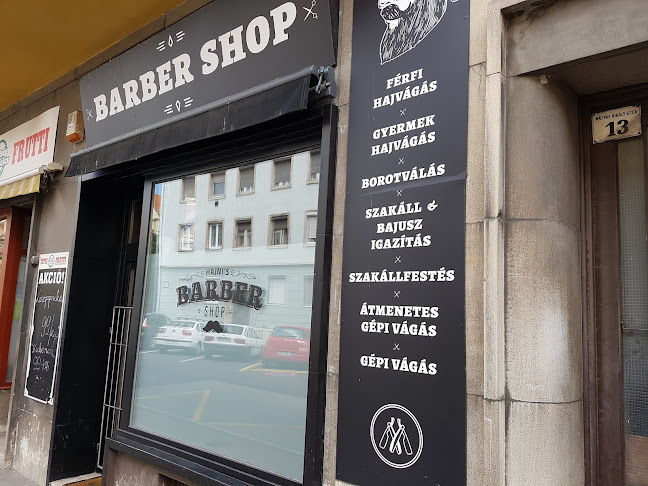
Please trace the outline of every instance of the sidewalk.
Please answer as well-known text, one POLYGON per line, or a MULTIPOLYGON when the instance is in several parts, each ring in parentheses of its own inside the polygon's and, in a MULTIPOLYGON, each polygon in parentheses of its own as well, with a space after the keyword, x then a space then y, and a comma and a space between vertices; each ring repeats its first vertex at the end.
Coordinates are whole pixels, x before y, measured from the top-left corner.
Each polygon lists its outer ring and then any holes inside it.
POLYGON ((16 472, 9 469, 0 469, 0 486, 37 486, 37 483, 30 480, 21 475, 16 472))

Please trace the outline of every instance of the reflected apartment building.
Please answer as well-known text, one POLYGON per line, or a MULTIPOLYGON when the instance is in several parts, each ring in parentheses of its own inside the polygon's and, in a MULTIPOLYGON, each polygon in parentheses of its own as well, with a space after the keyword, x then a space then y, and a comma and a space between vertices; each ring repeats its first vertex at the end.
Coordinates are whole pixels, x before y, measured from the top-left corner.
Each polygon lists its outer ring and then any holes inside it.
POLYGON ((156 245, 156 252, 151 252, 148 265, 147 307, 144 312, 159 312, 170 317, 209 320, 253 326, 266 337, 275 325, 290 325, 309 327, 313 290, 313 265, 315 253, 319 172, 319 152, 301 152, 285 158, 259 162, 247 167, 194 175, 155 185, 154 212, 159 211, 159 223, 151 226, 151 245, 156 245), (222 281, 231 282, 234 298, 222 299, 222 281), (250 302, 250 285, 260 288, 257 306, 250 302), (238 281, 247 287, 243 290, 236 287, 238 281), (293 202, 304 201, 304 205, 293 202))

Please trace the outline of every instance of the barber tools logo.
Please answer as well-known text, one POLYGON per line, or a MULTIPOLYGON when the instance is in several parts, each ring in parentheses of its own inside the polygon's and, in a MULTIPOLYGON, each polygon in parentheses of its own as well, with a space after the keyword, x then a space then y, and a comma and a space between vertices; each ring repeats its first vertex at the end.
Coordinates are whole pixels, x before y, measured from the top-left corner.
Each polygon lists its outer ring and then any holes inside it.
POLYGON ((387 25, 380 44, 380 55, 381 65, 389 62, 414 48, 438 25, 446 10, 448 0, 378 0, 378 6, 381 16, 387 25))
POLYGON ((388 404, 377 410, 372 419, 370 429, 371 442, 376 453, 385 464, 397 469, 404 469, 413 465, 420 457, 423 447, 423 434, 420 424, 414 415, 405 407, 395 404, 388 404))

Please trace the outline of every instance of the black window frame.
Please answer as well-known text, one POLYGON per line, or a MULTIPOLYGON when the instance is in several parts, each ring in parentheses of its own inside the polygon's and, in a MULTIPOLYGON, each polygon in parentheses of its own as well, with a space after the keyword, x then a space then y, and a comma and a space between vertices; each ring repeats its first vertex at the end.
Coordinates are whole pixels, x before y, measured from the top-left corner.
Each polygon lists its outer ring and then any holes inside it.
POLYGON ((180 478, 206 485, 245 485, 249 484, 275 486, 322 485, 323 468, 324 418, 328 335, 330 278, 337 136, 338 108, 331 104, 307 110, 302 116, 305 133, 302 137, 291 137, 292 125, 282 127, 279 123, 276 131, 283 141, 261 147, 253 158, 246 152, 239 154, 235 152, 216 153, 208 157, 187 158, 182 167, 170 168, 153 168, 145 173, 144 193, 137 264, 135 295, 129 333, 121 414, 115 435, 106 441, 106 448, 123 452, 159 467, 180 478), (190 175, 244 167, 259 162, 313 149, 321 150, 321 161, 318 200, 317 241, 315 251, 313 296, 311 320, 311 344, 308 374, 303 481, 298 482, 249 465, 131 427, 130 420, 140 318, 146 269, 146 258, 149 241, 149 223, 155 184, 190 175), (319 123, 319 130, 312 130, 312 122, 319 123))

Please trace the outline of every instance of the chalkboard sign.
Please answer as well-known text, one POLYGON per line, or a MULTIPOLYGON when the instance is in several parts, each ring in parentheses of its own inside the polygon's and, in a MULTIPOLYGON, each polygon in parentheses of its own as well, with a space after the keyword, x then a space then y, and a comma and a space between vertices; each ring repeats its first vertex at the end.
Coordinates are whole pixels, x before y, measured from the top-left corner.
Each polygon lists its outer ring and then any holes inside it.
POLYGON ((466 483, 465 275, 465 196, 467 145, 469 0, 354 0, 352 59, 344 232, 337 452, 337 478, 349 484, 378 486, 407 485, 460 486, 466 483))
POLYGON ((53 392, 59 352, 62 318, 62 313, 65 300, 67 269, 69 257, 68 252, 39 255, 39 261, 37 287, 31 327, 25 396, 43 403, 53 404, 53 392))

